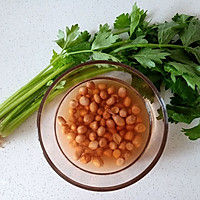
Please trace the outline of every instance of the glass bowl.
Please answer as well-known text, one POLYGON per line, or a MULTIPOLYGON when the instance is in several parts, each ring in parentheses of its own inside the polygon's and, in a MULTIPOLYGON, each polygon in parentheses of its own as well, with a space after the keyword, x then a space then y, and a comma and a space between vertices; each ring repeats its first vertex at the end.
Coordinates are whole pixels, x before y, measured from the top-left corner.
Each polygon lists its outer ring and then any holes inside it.
POLYGON ((167 114, 164 102, 160 96, 158 91, 148 78, 133 68, 124 64, 110 61, 90 61, 71 68, 56 79, 45 94, 40 106, 37 120, 39 139, 44 155, 50 165, 55 171, 59 175, 68 182, 76 186, 86 189, 96 191, 110 191, 126 187, 138 181, 146 175, 155 165, 162 154, 167 140, 168 126, 167 114), (145 135, 143 145, 138 149, 134 151, 134 156, 121 166, 113 165, 106 165, 107 160, 102 167, 94 167, 91 162, 83 165, 79 160, 77 161, 73 159, 74 153, 73 149, 67 141, 65 134, 62 134, 61 128, 58 123, 58 116, 65 116, 69 109, 69 99, 73 97, 73 92, 77 92, 80 87, 86 84, 87 81, 93 81, 97 83, 102 81, 108 85, 117 85, 125 87, 130 95, 135 94, 134 99, 139 99, 147 116, 145 120, 145 124, 147 128, 144 134, 145 135))

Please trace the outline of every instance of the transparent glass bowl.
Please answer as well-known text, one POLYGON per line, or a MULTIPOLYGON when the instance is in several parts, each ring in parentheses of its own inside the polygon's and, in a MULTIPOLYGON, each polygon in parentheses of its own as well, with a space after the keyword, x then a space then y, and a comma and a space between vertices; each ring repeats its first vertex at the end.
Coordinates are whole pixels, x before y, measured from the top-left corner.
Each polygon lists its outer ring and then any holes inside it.
POLYGON ((110 61, 92 61, 75 66, 68 70, 54 81, 44 96, 38 112, 38 129, 39 139, 44 155, 51 167, 55 170, 57 174, 70 183, 82 188, 95 191, 110 191, 126 187, 136 182, 146 175, 155 165, 161 156, 165 146, 167 138, 168 128, 167 112, 163 101, 154 85, 142 74, 133 68, 123 64, 110 61), (139 94, 143 101, 148 112, 150 121, 149 132, 149 136, 147 141, 139 156, 128 165, 110 170, 103 169, 94 170, 86 166, 82 166, 72 159, 68 153, 68 147, 64 148, 61 144, 63 140, 58 137, 58 129, 56 119, 66 97, 69 93, 71 91, 83 82, 89 79, 93 79, 96 80, 98 78, 120 80, 139 94))

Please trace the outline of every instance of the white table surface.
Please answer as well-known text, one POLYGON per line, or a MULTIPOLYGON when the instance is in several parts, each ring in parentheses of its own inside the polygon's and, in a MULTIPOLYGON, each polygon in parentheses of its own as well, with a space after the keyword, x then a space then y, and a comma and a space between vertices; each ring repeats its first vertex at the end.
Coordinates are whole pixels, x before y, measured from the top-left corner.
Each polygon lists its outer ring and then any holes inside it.
MULTIPOLYGON (((125 199, 150 199, 154 200, 159 199, 186 199, 195 200, 200 199, 200 141, 190 141, 180 132, 182 125, 170 125, 169 134, 165 150, 160 160, 150 173, 137 183, 126 188, 117 191, 104 193, 86 191, 70 184, 57 175, 45 160, 38 139, 36 124, 36 114, 34 114, 14 132, 11 136, 6 139, 6 144, 0 150, 0 200, 40 200, 81 199, 86 200, 90 199, 101 200, 108 199, 112 200, 125 199)), ((114 0, 108 0, 104 1, 96 0, 33 0, 35 1, 27 0, 0 0, 0 103, 4 100, 44 68, 48 64, 52 54, 52 49, 58 49, 56 45, 53 41, 56 37, 58 29, 64 29, 66 25, 69 26, 76 23, 80 25, 82 30, 96 31, 100 23, 107 23, 112 24, 116 16, 124 12, 130 12, 134 1, 114 0)), ((149 10, 148 15, 156 22, 170 19, 176 13, 183 13, 200 16, 200 0, 138 0, 138 6, 149 10)))

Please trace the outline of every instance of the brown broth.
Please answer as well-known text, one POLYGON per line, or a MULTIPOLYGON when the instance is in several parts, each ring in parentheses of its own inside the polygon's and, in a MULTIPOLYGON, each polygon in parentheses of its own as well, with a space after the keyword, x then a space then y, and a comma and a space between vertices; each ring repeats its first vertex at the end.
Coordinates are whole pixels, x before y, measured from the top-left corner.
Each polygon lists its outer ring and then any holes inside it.
MULTIPOLYGON (((95 84, 100 83, 106 83, 108 87, 109 86, 115 86, 116 88, 117 89, 122 86, 126 88, 129 96, 134 104, 138 105, 141 110, 140 114, 137 116, 141 117, 142 121, 146 127, 146 128, 145 132, 141 133, 137 133, 141 135, 143 141, 142 145, 138 148, 133 148, 135 149, 131 151, 132 153, 128 160, 125 161, 124 165, 120 166, 116 166, 116 159, 114 158, 107 158, 106 156, 102 156, 102 157, 104 161, 104 165, 103 166, 99 168, 95 166, 94 166, 92 162, 86 163, 88 164, 83 164, 78 160, 79 161, 74 160, 74 148, 73 148, 69 145, 69 141, 67 140, 66 135, 61 132, 61 128, 56 119, 56 132, 57 140, 60 146, 60 147, 67 158, 74 164, 80 168, 87 171, 94 173, 113 173, 123 169, 127 167, 133 163, 137 160, 144 150, 149 138, 150 132, 150 120, 148 111, 145 105, 145 103, 141 96, 130 86, 122 81, 118 79, 104 77, 102 78, 96 78, 92 80, 95 84)), ((75 98, 78 93, 78 89, 82 86, 84 86, 86 82, 84 81, 73 88, 66 94, 61 103, 59 106, 56 117, 57 119, 57 116, 63 116, 68 122, 69 114, 68 112, 69 108, 69 104, 70 100, 75 99, 75 98)))

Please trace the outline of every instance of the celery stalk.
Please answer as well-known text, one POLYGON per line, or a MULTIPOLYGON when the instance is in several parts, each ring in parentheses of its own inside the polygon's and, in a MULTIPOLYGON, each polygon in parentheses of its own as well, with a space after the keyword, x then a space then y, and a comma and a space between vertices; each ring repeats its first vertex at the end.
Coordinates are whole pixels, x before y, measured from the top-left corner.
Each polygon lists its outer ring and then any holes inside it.
MULTIPOLYGON (((41 82, 37 87, 37 89, 38 90, 34 89, 36 93, 39 93, 37 95, 34 93, 28 97, 28 98, 21 102, 8 114, 6 116, 1 122, 0 127, 0 136, 5 137, 11 134, 16 128, 39 108, 41 102, 44 95, 44 92, 49 88, 47 87, 40 91, 38 88, 40 88, 40 85, 45 82, 46 84, 46 81, 41 82)), ((50 94, 47 100, 45 101, 49 102, 53 99, 58 95, 64 92, 75 84, 86 79, 105 73, 117 68, 113 67, 108 67, 110 68, 98 68, 95 70, 92 68, 87 70, 87 74, 84 73, 84 69, 80 69, 78 73, 78 75, 73 73, 65 80, 67 81, 63 89, 58 89, 54 88, 54 89, 50 94)), ((52 77, 54 75, 52 75, 48 77, 52 77)), ((56 75, 59 72, 57 71, 56 75)))

